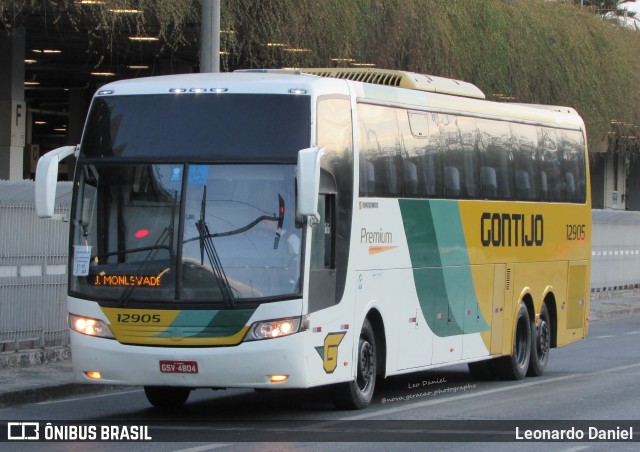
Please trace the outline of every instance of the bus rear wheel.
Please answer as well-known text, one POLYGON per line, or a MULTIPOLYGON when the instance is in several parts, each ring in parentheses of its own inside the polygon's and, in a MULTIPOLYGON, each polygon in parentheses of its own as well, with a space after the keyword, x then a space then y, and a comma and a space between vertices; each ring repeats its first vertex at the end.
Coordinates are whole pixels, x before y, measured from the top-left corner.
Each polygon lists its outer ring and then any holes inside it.
POLYGON ((542 376, 546 368, 548 362, 551 345, 551 327, 549 314, 545 303, 543 304, 540 312, 538 326, 532 329, 532 341, 531 356, 527 373, 528 376, 542 376))
POLYGON ((497 360, 495 369, 498 376, 503 379, 510 380, 519 380, 525 377, 529 366, 531 356, 532 342, 531 337, 532 323, 526 306, 521 302, 518 309, 516 319, 513 350, 511 355, 501 358, 497 360))
POLYGON ((375 337, 372 327, 368 319, 366 319, 361 330, 358 344, 357 369, 357 375, 354 381, 339 384, 335 387, 334 396, 334 402, 336 406, 341 409, 362 409, 367 407, 372 400, 375 387, 377 372, 377 357, 375 337))
POLYGON ((150 404, 157 408, 164 409, 174 409, 182 407, 186 402, 190 394, 191 388, 162 386, 145 386, 144 388, 145 394, 150 404))

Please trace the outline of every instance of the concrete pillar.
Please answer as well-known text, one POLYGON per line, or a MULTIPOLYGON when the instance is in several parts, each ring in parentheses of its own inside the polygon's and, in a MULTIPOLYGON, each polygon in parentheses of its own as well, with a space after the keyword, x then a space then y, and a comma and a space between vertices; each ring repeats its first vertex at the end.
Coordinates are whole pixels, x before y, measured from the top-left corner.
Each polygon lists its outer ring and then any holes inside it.
POLYGON ((627 189, 626 206, 628 210, 635 211, 640 211, 640 162, 633 162, 630 167, 628 177, 627 179, 628 183, 627 189))
POLYGON ((27 112, 24 97, 24 79, 25 69, 24 65, 25 51, 25 28, 16 28, 11 36, 6 36, 4 32, 0 32, 0 179, 19 180, 23 179, 23 167, 25 143, 25 129, 27 112))
POLYGON ((606 153, 593 153, 590 162, 591 189, 592 203, 592 208, 597 209, 605 209, 606 186, 607 176, 606 153))
POLYGON ((603 209, 610 209, 624 210, 626 201, 626 170, 623 155, 616 155, 615 149, 611 149, 604 156, 603 161, 604 165, 603 184, 603 209))
POLYGON ((69 111, 67 128, 66 141, 66 145, 79 145, 84 125, 87 114, 90 101, 90 96, 87 89, 71 89, 69 92, 69 111))
POLYGON ((220 0, 203 0, 201 10, 201 31, 200 54, 200 72, 220 72, 220 0))
MULTIPOLYGON (((66 137, 66 145, 78 145, 80 142, 91 98, 91 94, 88 89, 71 89, 69 92, 69 102, 68 119, 66 137)), ((59 172, 62 179, 71 180, 73 179, 76 160, 75 156, 70 156, 63 161, 59 167, 59 172)))

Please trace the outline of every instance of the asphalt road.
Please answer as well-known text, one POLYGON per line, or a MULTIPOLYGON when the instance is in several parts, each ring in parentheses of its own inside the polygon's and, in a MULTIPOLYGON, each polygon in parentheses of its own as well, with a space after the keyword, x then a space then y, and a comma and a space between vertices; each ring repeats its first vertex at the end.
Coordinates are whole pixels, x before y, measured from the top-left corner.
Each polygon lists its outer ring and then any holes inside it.
MULTIPOLYGON (((513 450, 516 442, 519 450, 637 450, 640 434, 640 315, 591 324, 589 339, 564 348, 553 350, 545 376, 517 381, 472 381, 464 365, 386 379, 378 388, 371 407, 362 411, 335 411, 326 390, 256 392, 244 390, 211 391, 202 389, 193 392, 186 407, 178 412, 162 413, 151 409, 142 390, 136 389, 14 407, 0 410, 0 419, 7 421, 36 421, 57 423, 61 421, 95 426, 127 424, 149 426, 154 440, 178 438, 180 442, 147 442, 37 443, 48 450, 186 450, 192 452, 208 450, 360 450, 469 450, 513 450), (635 443, 623 442, 612 443, 575 441, 550 443, 532 443, 516 437, 515 426, 519 428, 520 435, 545 429, 588 431, 588 427, 613 429, 618 425, 622 431, 633 425, 635 443), (548 419, 564 421, 548 423, 548 419)), ((12 442, 12 451, 32 450, 36 443, 12 442)))

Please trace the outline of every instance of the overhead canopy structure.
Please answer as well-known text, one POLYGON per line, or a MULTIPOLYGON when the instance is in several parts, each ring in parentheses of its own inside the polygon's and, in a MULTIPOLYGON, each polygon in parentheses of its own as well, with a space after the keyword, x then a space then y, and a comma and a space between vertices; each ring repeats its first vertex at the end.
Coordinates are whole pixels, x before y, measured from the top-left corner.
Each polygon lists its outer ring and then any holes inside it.
MULTIPOLYGON (((163 35, 161 31, 162 25, 141 10, 133 9, 114 9, 104 11, 104 5, 94 1, 77 7, 86 10, 68 11, 63 13, 50 10, 39 10, 25 14, 21 21, 26 31, 25 56, 25 100, 34 115, 34 133, 41 135, 60 135, 68 125, 67 115, 72 90, 83 90, 88 97, 101 85, 114 79, 135 77, 176 72, 193 72, 198 64, 198 41, 199 25, 195 22, 185 23, 180 32, 182 36, 178 39, 163 35), (111 20, 113 27, 108 30, 102 29, 105 20, 111 20), (101 8, 100 15, 90 9, 101 8), (137 26, 142 22, 144 27, 137 26)), ((192 21, 199 20, 194 9, 192 21)))

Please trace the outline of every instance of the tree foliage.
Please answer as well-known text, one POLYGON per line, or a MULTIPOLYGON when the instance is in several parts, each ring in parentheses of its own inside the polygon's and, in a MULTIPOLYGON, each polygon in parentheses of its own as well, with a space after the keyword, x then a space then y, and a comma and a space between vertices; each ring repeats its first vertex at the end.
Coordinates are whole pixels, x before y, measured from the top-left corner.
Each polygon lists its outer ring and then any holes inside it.
POLYGON ((152 30, 154 35, 158 37, 172 50, 182 45, 191 44, 185 32, 190 24, 199 24, 200 2, 188 0, 104 0, 89 4, 84 4, 77 0, 0 0, 0 24, 8 34, 18 26, 25 25, 33 15, 45 15, 51 17, 55 25, 71 26, 77 31, 86 31, 91 44, 103 46, 108 50, 116 37, 132 33, 145 34, 152 30), (142 14, 116 14, 113 10, 140 10, 142 14))
POLYGON ((477 84, 490 98, 505 97, 518 101, 573 106, 583 115, 593 141, 601 141, 607 136, 612 120, 634 124, 640 124, 640 63, 640 34, 620 27, 570 3, 520 0, 485 0, 463 1, 441 0, 284 0, 264 2, 246 1, 225 2, 224 19, 230 29, 238 29, 233 42, 242 52, 232 49, 225 63, 227 67, 266 67, 349 64, 331 60, 349 58, 359 62, 374 63, 379 67, 406 70, 461 79, 477 84), (311 52, 288 53, 282 48, 267 48, 264 43, 270 40, 287 43, 290 47, 311 49, 311 52), (246 40, 247 28, 257 22, 261 24, 253 30, 253 40, 246 40), (257 3, 269 13, 252 8, 257 3))
MULTIPOLYGON (((592 141, 603 142, 611 130, 611 120, 626 124, 640 124, 640 34, 616 25, 571 2, 531 0, 221 0, 222 70, 263 67, 350 66, 359 63, 370 63, 382 68, 399 69, 460 79, 474 83, 491 98, 509 98, 517 101, 572 106, 584 116, 592 141)), ((59 20, 90 30, 89 37, 107 47, 116 33, 134 30, 142 33, 152 28, 171 50, 186 45, 197 46, 200 1, 182 0, 107 0, 104 5, 88 7, 73 0, 0 0, 0 15, 4 28, 9 31, 33 12, 52 14, 59 20), (113 15, 109 8, 141 8, 143 15, 113 15)), ((608 1, 593 1, 600 7, 608 1)))

